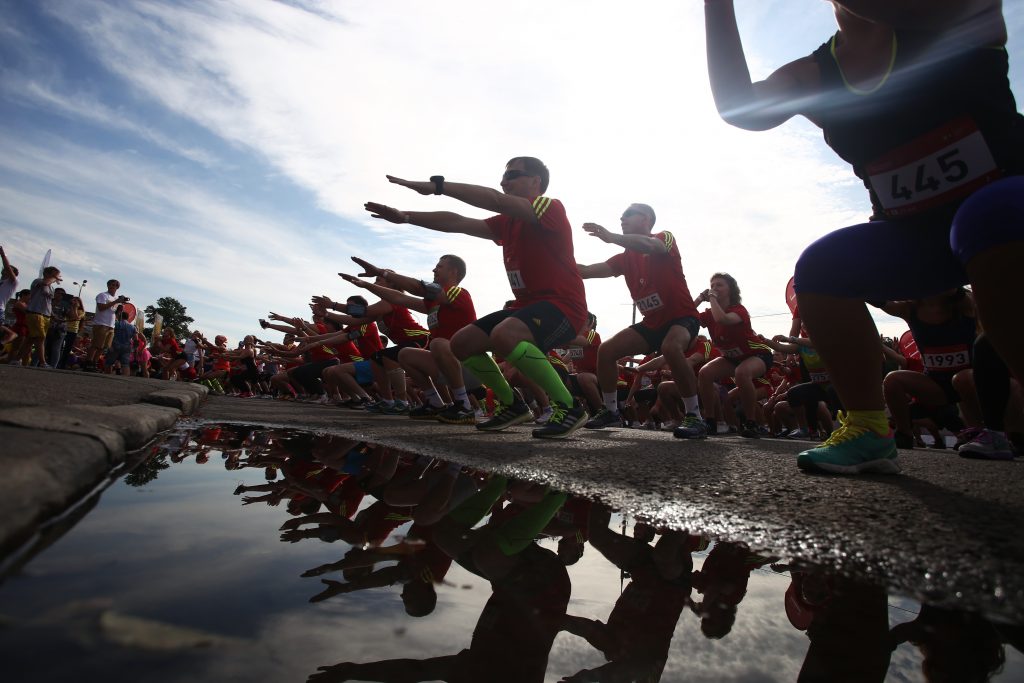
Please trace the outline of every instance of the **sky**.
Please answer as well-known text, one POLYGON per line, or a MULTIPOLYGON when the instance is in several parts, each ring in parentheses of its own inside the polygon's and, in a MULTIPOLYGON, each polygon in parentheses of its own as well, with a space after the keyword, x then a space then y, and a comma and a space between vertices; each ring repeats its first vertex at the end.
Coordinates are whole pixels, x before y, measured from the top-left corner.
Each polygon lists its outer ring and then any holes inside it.
MULTIPOLYGON (((470 267, 463 285, 472 293, 479 316, 498 309, 510 295, 497 245, 485 240, 374 221, 362 207, 371 200, 410 210, 449 210, 481 218, 487 214, 448 198, 424 197, 386 182, 385 174, 421 180, 433 175, 497 188, 505 162, 513 156, 538 156, 552 169, 548 195, 562 200, 573 226, 577 262, 602 262, 618 251, 581 231, 591 221, 618 231, 618 216, 632 202, 650 203, 658 213, 657 227, 677 236, 691 293, 702 291, 713 273, 725 270, 737 278, 756 330, 768 336, 789 331, 790 318, 783 293, 797 257, 808 243, 835 228, 867 219, 867 194, 850 169, 826 148, 817 129, 801 118, 762 134, 733 129, 718 118, 707 82, 702 3, 654 0, 640 4, 576 0, 510 6, 455 0, 442 3, 369 1, 36 1, 0 0, 0 241, 27 286, 48 248, 70 291, 84 279, 87 308, 112 277, 140 309, 166 295, 180 300, 205 335, 226 334, 233 342, 252 332, 269 311, 306 317, 311 294, 341 299, 360 291, 338 278, 337 272, 356 272, 351 255, 427 280, 440 254, 460 254, 470 267)), ((812 51, 836 29, 830 5, 822 0, 736 0, 741 33, 754 79, 812 51)), ((605 337, 631 323, 632 305, 624 283, 621 278, 587 281, 588 302, 605 337)), ((1019 98, 1024 91, 1024 7, 1004 7, 1010 35, 1011 81, 1019 98)), ((876 314, 881 332, 896 335, 907 328, 903 321, 876 314)))

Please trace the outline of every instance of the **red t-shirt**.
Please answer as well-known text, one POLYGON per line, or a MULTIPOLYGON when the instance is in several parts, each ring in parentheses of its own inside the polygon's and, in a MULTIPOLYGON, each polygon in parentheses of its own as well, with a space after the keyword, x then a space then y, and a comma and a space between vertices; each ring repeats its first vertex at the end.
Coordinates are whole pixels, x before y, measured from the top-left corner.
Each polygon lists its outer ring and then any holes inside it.
POLYGON ((392 305, 391 312, 382 316, 378 322, 379 329, 397 346, 422 343, 428 341, 430 333, 415 321, 407 308, 392 305))
POLYGON ((740 322, 730 325, 723 325, 716 322, 710 310, 705 310, 698 315, 701 325, 707 328, 714 344, 725 357, 736 360, 764 353, 772 354, 772 349, 763 342, 761 337, 752 330, 749 313, 742 305, 738 304, 724 309, 725 313, 735 313, 739 315, 740 322))
POLYGON ((375 323, 372 322, 359 327, 361 334, 356 341, 360 355, 365 359, 371 358, 374 354, 383 349, 383 344, 381 340, 375 323))
POLYGON ((573 363, 573 369, 575 373, 597 373, 597 352, 601 342, 600 335, 594 330, 590 330, 584 335, 588 342, 587 346, 579 347, 574 346, 568 348, 566 358, 573 363))
POLYGON ((690 350, 686 355, 687 358, 702 358, 704 364, 714 359, 722 356, 721 351, 707 340, 702 342, 696 342, 692 345, 690 350))
POLYGON ((683 317, 697 317, 697 310, 687 287, 677 243, 672 234, 666 231, 651 236, 663 242, 669 250, 663 254, 645 254, 628 249, 606 261, 616 276, 624 274, 626 283, 635 304, 643 316, 643 326, 653 329, 661 328, 673 320, 683 317))
POLYGON ((582 329, 587 319, 587 307, 583 282, 576 265, 571 229, 564 207, 559 200, 539 196, 532 202, 537 221, 528 222, 501 214, 485 219, 495 242, 502 246, 506 273, 515 298, 512 308, 517 309, 543 301, 548 301, 557 306, 576 331, 582 329))
MULTIPOLYGON (((321 344, 310 348, 308 352, 311 361, 316 362, 335 359, 338 355, 338 351, 336 347, 321 344)), ((323 323, 315 323, 315 327, 318 335, 328 334, 331 330, 323 323)))
POLYGON ((434 300, 424 298, 424 303, 428 310, 427 322, 431 338, 450 339, 459 330, 475 321, 477 317, 472 299, 468 291, 457 285, 453 285, 442 292, 442 299, 434 300))

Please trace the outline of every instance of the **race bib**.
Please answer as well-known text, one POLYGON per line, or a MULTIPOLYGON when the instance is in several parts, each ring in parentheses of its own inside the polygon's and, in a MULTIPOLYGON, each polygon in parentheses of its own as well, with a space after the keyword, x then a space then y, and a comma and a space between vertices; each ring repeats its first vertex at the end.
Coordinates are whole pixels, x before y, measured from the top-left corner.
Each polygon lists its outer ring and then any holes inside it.
POLYGON ((525 289, 525 283, 522 274, 520 270, 505 271, 506 272, 510 286, 513 290, 521 289, 525 289))
POLYGON ((663 303, 658 293, 654 293, 634 302, 640 312, 643 314, 661 307, 663 303))
POLYGON ((971 118, 965 117, 949 123, 866 165, 868 180, 887 216, 902 216, 911 215, 962 198, 1001 174, 982 135, 971 118))
POLYGON ((432 309, 428 314, 427 319, 428 329, 434 329, 438 326, 439 322, 439 313, 440 307, 432 309))
POLYGON ((812 382, 822 384, 829 383, 830 379, 829 374, 825 371, 810 371, 809 375, 812 382))
POLYGON ((922 351, 921 359, 926 370, 957 371, 971 366, 969 351, 965 344, 947 347, 931 347, 922 351))
POLYGON ((570 347, 567 351, 564 357, 574 360, 582 359, 584 356, 584 352, 582 348, 578 347, 570 347))

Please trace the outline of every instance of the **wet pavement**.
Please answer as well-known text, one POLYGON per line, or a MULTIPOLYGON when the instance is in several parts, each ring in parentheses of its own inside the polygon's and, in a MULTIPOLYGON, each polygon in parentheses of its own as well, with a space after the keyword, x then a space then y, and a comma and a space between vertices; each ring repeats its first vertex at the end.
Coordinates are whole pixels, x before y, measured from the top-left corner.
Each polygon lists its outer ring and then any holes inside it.
POLYGON ((966 598, 955 610, 886 590, 875 572, 852 575, 660 519, 648 518, 548 485, 349 436, 212 423, 190 418, 139 453, 130 472, 59 519, 28 553, 5 560, 0 587, 0 657, 7 680, 148 681, 596 681, 600 680, 795 681, 1022 680, 1024 629, 999 618, 987 618, 966 598))
POLYGON ((578 432, 572 439, 550 442, 531 438, 527 425, 504 432, 481 434, 474 429, 364 413, 335 407, 267 400, 209 397, 196 416, 213 421, 254 422, 341 432, 371 441, 551 485, 680 528, 699 529, 722 539, 741 541, 758 549, 857 574, 877 575, 894 590, 948 604, 969 604, 1014 620, 1024 615, 1024 538, 1017 525, 1024 512, 1024 461, 991 462, 962 459, 955 452, 927 450, 901 451, 902 475, 847 478, 804 474, 795 468, 795 456, 808 442, 768 439, 750 440, 729 436, 691 442, 675 439, 668 433, 624 429, 578 432))

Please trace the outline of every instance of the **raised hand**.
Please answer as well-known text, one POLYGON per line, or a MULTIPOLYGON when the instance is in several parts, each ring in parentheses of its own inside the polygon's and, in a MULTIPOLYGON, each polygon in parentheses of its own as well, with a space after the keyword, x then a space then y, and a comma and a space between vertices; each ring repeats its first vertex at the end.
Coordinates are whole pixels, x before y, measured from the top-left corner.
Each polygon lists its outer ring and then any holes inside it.
POLYGON ((429 181, 413 181, 402 179, 394 176, 386 175, 389 182, 411 189, 423 195, 430 195, 434 194, 435 186, 433 182, 429 181))
POLYGON ((408 216, 404 212, 389 206, 373 202, 368 202, 364 204, 364 208, 371 213, 372 217, 386 220, 393 223, 400 224, 408 223, 408 216))
POLYGON ((598 224, 594 223, 584 223, 581 228, 590 234, 590 235, 598 238, 605 242, 611 242, 612 238, 612 234, 609 230, 598 224))
POLYGON ((352 256, 351 260, 360 266, 365 271, 359 274, 360 277, 377 277, 382 276, 386 271, 358 257, 352 256))

